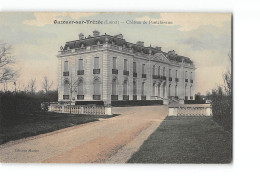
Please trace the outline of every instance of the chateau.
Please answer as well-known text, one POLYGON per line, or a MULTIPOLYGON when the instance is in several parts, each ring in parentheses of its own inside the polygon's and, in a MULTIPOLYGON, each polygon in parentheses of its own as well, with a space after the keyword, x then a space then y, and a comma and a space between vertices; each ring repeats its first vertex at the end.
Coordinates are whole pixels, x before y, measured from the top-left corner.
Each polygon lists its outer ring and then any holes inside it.
POLYGON ((195 77, 195 67, 192 61, 187 57, 176 54, 174 50, 167 52, 163 52, 160 47, 144 46, 144 42, 138 41, 136 44, 128 42, 124 39, 122 34, 112 36, 107 34, 101 35, 99 31, 93 31, 93 35, 86 37, 80 32, 78 40, 66 42, 64 46, 61 46, 58 56, 58 66, 59 80, 58 97, 59 101, 72 101, 78 104, 85 104, 103 103, 110 106, 111 101, 138 101, 161 100, 168 101, 166 100, 180 101, 194 99, 195 77))

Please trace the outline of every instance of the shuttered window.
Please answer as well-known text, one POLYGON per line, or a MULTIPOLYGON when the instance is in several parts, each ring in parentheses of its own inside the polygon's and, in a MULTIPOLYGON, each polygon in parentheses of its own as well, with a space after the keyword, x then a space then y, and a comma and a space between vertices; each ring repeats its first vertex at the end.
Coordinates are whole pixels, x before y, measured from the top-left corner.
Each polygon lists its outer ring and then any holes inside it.
POLYGON ((78 64, 78 68, 79 70, 83 70, 83 59, 79 59, 78 64))
POLYGON ((133 73, 136 73, 136 62, 133 62, 133 73))
POLYGON ((145 74, 145 64, 142 64, 142 74, 145 74))
POLYGON ((79 79, 78 86, 78 95, 84 95, 83 90, 83 79, 79 79))
POLYGON ((112 95, 117 95, 117 91, 116 88, 117 90, 116 80, 113 80, 112 83, 112 95))
POLYGON ((128 66, 127 63, 127 59, 124 59, 124 70, 127 71, 128 71, 128 67, 127 69, 128 66))
POLYGON ((68 65, 68 61, 65 61, 64 64, 64 70, 65 72, 69 71, 68 65))
POLYGON ((94 60, 94 69, 99 69, 99 57, 95 57, 94 60))
POLYGON ((94 95, 101 95, 100 92, 100 82, 97 80, 95 80, 94 83, 94 95))
POLYGON ((117 66, 116 62, 117 58, 115 57, 113 57, 113 69, 116 69, 117 68, 116 64, 117 66))

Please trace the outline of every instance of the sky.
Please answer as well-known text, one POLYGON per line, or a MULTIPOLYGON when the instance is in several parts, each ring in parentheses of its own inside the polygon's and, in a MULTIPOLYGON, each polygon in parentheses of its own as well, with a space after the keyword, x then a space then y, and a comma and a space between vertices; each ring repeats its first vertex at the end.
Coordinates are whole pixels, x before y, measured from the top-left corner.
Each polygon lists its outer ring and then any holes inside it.
MULTIPOLYGON (((118 13, 82 13, 60 12, 55 13, 39 12, 14 12, 10 13, 4 12, 0 14, 0 41, 12 45, 12 56, 16 59, 15 68, 19 74, 17 81, 17 89, 23 90, 31 79, 36 79, 36 86, 37 90, 41 90, 41 83, 45 75, 54 82, 53 89, 57 88, 58 71, 58 61, 57 56, 60 46, 64 46, 65 42, 79 39, 77 34, 82 33, 86 36, 91 35, 93 30, 98 30, 102 34, 106 33, 110 35, 122 34, 127 41, 134 43, 137 41, 144 41, 144 46, 161 46, 163 51, 175 50, 177 54, 189 57, 194 62, 196 69, 195 73, 196 91, 205 94, 218 86, 223 84, 223 73, 231 69, 231 64, 228 55, 231 51, 231 13, 118 13), (68 21, 96 20, 105 21, 119 21, 119 24, 54 24, 54 20, 61 21, 67 20, 68 21), (150 21, 163 21, 168 24, 149 24, 150 21), (141 21, 142 24, 127 24, 127 21, 134 21, 141 21), (143 25, 143 21, 149 22, 143 25)), ((11 83, 8 88, 13 90, 13 86, 11 83)))

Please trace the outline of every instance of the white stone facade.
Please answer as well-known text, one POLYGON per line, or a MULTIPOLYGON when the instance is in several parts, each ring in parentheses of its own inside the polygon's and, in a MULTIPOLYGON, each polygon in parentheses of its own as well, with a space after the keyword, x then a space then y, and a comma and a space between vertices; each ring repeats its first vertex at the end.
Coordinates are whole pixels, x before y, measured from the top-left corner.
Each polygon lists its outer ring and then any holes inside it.
POLYGON ((133 44, 125 41, 122 35, 112 36, 106 34, 102 35, 95 33, 93 37, 84 38, 84 34, 80 34, 80 39, 66 43, 61 49, 58 59, 59 65, 58 69, 59 77, 58 97, 59 101, 102 101, 106 104, 111 104, 111 101, 122 100, 162 100, 173 99, 177 100, 190 99, 194 99, 195 85, 195 67, 193 63, 189 58, 177 55, 173 50, 167 53, 163 52, 157 47, 144 47, 142 42, 137 44, 133 44))

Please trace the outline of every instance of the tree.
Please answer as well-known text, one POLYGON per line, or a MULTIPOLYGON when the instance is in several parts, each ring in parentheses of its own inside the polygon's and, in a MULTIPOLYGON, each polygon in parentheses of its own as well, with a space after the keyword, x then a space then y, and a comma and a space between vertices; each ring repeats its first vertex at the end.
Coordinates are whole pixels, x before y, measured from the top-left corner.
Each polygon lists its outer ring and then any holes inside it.
POLYGON ((36 87, 36 79, 31 79, 28 84, 28 90, 29 90, 31 94, 35 93, 36 87))
MULTIPOLYGON (((228 95, 232 95, 232 74, 230 69, 229 68, 226 72, 226 74, 225 72, 223 76, 224 82, 224 89, 227 94, 228 95)), ((228 55, 231 65, 232 68, 232 64, 233 60, 232 62, 232 56, 230 52, 228 55)))
POLYGON ((48 76, 45 76, 42 83, 42 88, 44 89, 45 93, 48 93, 51 88, 53 84, 53 81, 50 82, 48 78, 46 77, 48 76))
POLYGON ((13 80, 14 78, 17 74, 13 69, 12 66, 14 63, 14 59, 11 55, 10 57, 11 52, 10 52, 12 48, 11 45, 7 45, 6 43, 0 43, 0 84, 2 83, 6 83, 13 80))
POLYGON ((77 90, 76 90, 79 86, 79 85, 83 83, 82 80, 83 79, 77 78, 75 79, 72 75, 71 73, 70 77, 70 81, 67 80, 67 84, 69 85, 70 99, 70 114, 71 112, 71 108, 72 98, 73 92, 77 92, 77 90))

